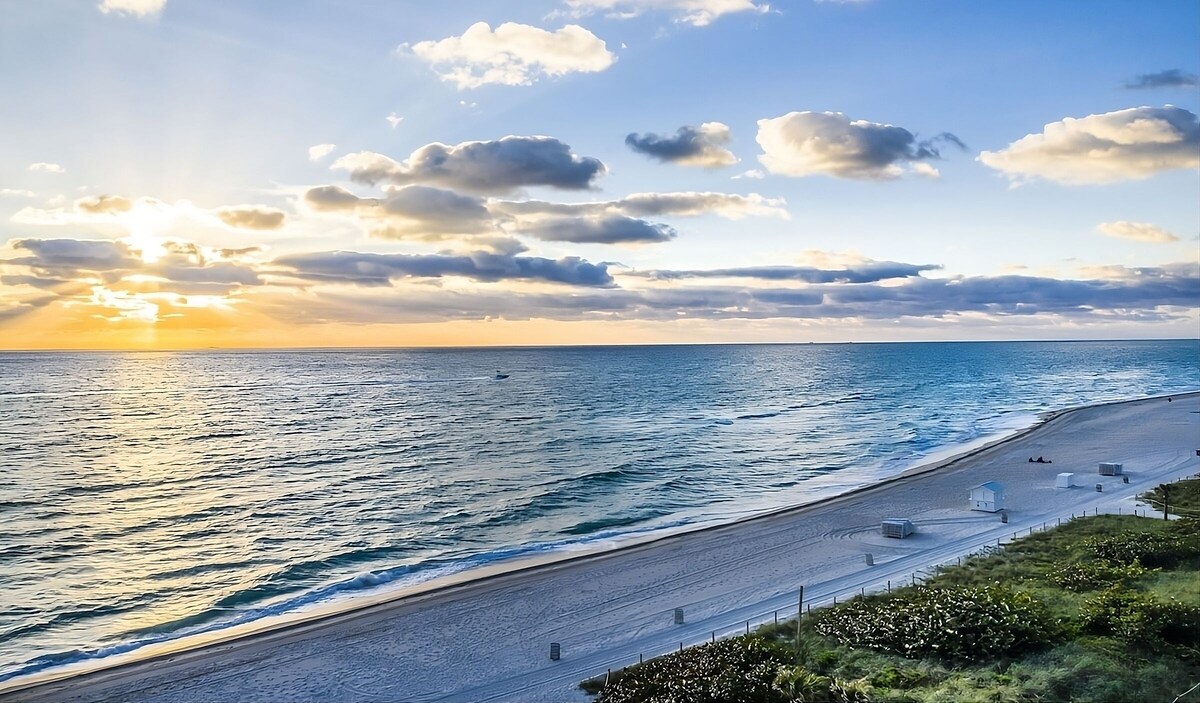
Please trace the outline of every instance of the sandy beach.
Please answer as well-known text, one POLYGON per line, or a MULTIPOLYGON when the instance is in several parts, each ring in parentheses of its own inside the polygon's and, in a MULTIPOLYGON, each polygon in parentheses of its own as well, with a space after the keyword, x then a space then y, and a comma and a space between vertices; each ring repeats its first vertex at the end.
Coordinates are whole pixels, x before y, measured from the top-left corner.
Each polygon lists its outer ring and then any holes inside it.
POLYGON ((1200 471, 1200 393, 1086 407, 1059 413, 1037 427, 959 457, 912 470, 892 480, 835 498, 733 524, 670 536, 616 550, 545 563, 517 562, 429 583, 358 609, 255 632, 237 630, 145 649, 125 658, 90 662, 86 670, 52 671, 0 684, 3 701, 587 701, 577 687, 581 679, 661 653, 795 613, 799 585, 812 606, 920 577, 920 571, 1081 513, 1133 511, 1138 492, 1200 471), (990 479, 1003 484, 1009 517, 968 510, 968 489, 990 479), (881 537, 878 524, 886 517, 906 517, 915 523, 918 533, 902 541, 881 537), (1128 478, 1097 475, 1098 462, 1123 462, 1128 478), (1054 477, 1061 472, 1075 472, 1077 487, 1056 490, 1054 477), (549 660, 551 642, 561 643, 561 661, 549 660), (684 609, 684 624, 674 623, 674 608, 684 609), (1028 463, 1042 455, 1053 464, 1028 463))

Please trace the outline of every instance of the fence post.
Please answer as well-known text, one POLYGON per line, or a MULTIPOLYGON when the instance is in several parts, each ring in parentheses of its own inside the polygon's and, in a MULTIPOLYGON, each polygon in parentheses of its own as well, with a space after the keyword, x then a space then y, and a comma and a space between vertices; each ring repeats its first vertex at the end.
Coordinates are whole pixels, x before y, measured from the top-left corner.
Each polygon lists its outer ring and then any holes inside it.
POLYGON ((796 640, 795 651, 797 664, 800 664, 801 652, 801 620, 803 615, 804 595, 804 587, 800 584, 798 596, 798 616, 796 622, 796 640))

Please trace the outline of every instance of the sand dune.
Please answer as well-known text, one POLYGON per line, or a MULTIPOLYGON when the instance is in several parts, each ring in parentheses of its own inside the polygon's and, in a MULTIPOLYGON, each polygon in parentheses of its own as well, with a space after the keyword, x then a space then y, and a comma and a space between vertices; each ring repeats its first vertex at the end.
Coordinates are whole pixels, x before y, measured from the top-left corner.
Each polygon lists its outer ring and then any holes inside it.
POLYGON ((584 677, 712 637, 795 612, 798 585, 805 585, 806 600, 816 604, 912 579, 914 572, 1081 512, 1131 510, 1134 496, 1157 483, 1200 472, 1200 394, 1082 408, 1062 413, 1034 430, 952 460, 910 472, 900 478, 830 500, 726 526, 678 535, 614 551, 553 563, 507 565, 432 584, 366 608, 261 632, 229 631, 218 641, 191 640, 142 651, 119 666, 94 661, 89 672, 52 672, 6 683, 0 692, 5 701, 213 701, 217 700, 308 701, 555 701, 585 699, 575 688, 584 677), (967 510, 967 490, 988 479, 1004 484, 1010 518, 967 510), (881 518, 903 516, 915 521, 919 533, 902 541, 879 535, 881 518), (1123 461, 1130 481, 1096 474, 1100 461, 1123 461), (1054 488, 1056 473, 1074 471, 1083 486, 1067 490, 1054 488), (548 656, 550 642, 562 643, 562 660, 553 663, 548 656), (673 608, 684 608, 685 623, 674 624, 673 608), (1052 458, 1053 464, 1030 464, 1028 456, 1052 458))

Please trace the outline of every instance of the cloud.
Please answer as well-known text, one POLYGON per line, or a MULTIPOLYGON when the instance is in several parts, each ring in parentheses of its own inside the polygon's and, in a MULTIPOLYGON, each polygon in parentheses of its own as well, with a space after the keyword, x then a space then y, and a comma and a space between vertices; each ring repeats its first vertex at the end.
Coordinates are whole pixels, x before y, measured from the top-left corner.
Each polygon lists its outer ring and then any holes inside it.
POLYGON ((335 144, 328 143, 324 144, 319 144, 309 147, 308 152, 308 157, 310 161, 319 161, 329 155, 336 148, 335 144))
POLYGON ((582 16, 599 11, 606 12, 609 17, 620 19, 627 19, 636 17, 648 11, 662 11, 670 13, 673 17, 673 21, 698 26, 706 26, 725 14, 745 12, 766 13, 771 9, 766 3, 759 3, 752 0, 564 0, 573 15, 582 16))
POLYGON ((169 290, 178 294, 220 295, 242 286, 262 285, 263 281, 253 266, 232 259, 249 250, 233 250, 234 257, 217 250, 209 250, 192 243, 165 241, 152 261, 148 261, 141 251, 122 241, 63 239, 21 239, 9 241, 9 245, 20 256, 0 261, 3 265, 27 268, 32 275, 7 276, 6 284, 22 284, 40 288, 63 289, 61 295, 74 295, 98 283, 109 288, 136 288, 139 292, 169 290))
POLYGON ((218 208, 214 212, 218 218, 228 226, 240 229, 263 230, 276 230, 282 227, 286 218, 286 213, 278 209, 261 205, 239 205, 218 208))
POLYGON ((541 215, 564 216, 626 215, 636 217, 679 216, 699 216, 709 214, 735 220, 751 216, 768 216, 790 219, 785 198, 768 198, 755 193, 745 195, 713 192, 688 192, 637 193, 615 200, 574 203, 555 203, 538 200, 513 201, 493 200, 488 205, 493 211, 518 218, 536 217, 541 215))
POLYGON ((74 206, 79 211, 90 214, 106 214, 127 212, 133 208, 133 203, 130 199, 120 196, 100 195, 83 198, 75 201, 74 206))
POLYGON ((385 118, 391 129, 395 130, 398 125, 404 121, 404 117, 398 115, 394 112, 392 112, 385 118))
POLYGON ((1177 236, 1168 231, 1149 223, 1123 221, 1100 223, 1097 227, 1098 231, 1108 236, 1145 242, 1164 243, 1179 241, 1177 236))
POLYGON ((576 257, 566 257, 556 260, 537 257, 524 257, 486 252, 476 252, 469 255, 424 255, 384 254, 335 251, 291 255, 278 258, 274 263, 288 269, 297 277, 327 283, 345 283, 363 286, 388 286, 394 279, 411 278, 438 278, 448 276, 460 276, 479 281, 530 280, 581 286, 605 287, 613 284, 605 264, 592 264, 576 257))
POLYGON ((519 232, 542 240, 563 242, 615 244, 624 243, 652 243, 669 241, 676 236, 675 230, 667 225, 650 223, 645 220, 618 215, 610 215, 593 219, 578 217, 545 219, 519 228, 519 232))
POLYGON ((751 169, 731 177, 733 179, 761 179, 765 178, 765 174, 762 170, 756 169, 751 169))
POLYGON ((476 22, 460 36, 453 36, 437 41, 423 41, 410 46, 401 44, 400 51, 411 54, 427 64, 444 81, 454 83, 460 90, 475 88, 489 84, 512 85, 529 85, 544 77, 556 77, 577 72, 596 72, 606 70, 616 60, 603 41, 583 27, 571 24, 555 31, 510 22, 499 25, 494 31, 486 22, 476 22))
POLYGON ((271 308, 273 314, 297 323, 340 321, 355 323, 461 320, 473 319, 632 320, 668 321, 744 319, 748 320, 793 319, 837 322, 941 320, 963 325, 973 321, 993 325, 1006 320, 1024 320, 1034 324, 1107 323, 1115 320, 1160 321, 1184 319, 1194 314, 1194 302, 1200 294, 1200 273, 1194 263, 1124 270, 1123 278, 1069 280, 1010 275, 929 279, 918 276, 878 283, 829 283, 787 288, 699 287, 678 285, 632 289, 613 287, 583 289, 554 294, 490 289, 448 290, 407 288, 402 295, 373 295, 364 298, 316 292, 300 306, 283 299, 271 308))
POLYGON ((140 268, 143 261, 126 243, 103 240, 47 239, 16 239, 8 243, 17 253, 28 252, 26 256, 0 261, 8 265, 29 267, 40 275, 58 278, 71 278, 83 271, 92 272, 110 272, 140 268))
POLYGON ((304 196, 305 203, 314 210, 320 212, 339 212, 351 214, 368 223, 374 235, 392 238, 441 239, 449 236, 486 233, 495 234, 496 229, 491 216, 482 199, 428 186, 410 185, 392 189, 382 198, 361 198, 342 188, 335 186, 324 186, 310 189, 304 196))
POLYGON ((653 270, 631 274, 658 280, 674 280, 698 278, 745 278, 774 281, 796 281, 814 284, 823 283, 871 283, 886 280, 919 276, 922 272, 941 269, 940 265, 919 265, 887 261, 866 261, 859 264, 853 264, 841 269, 823 269, 814 267, 781 265, 695 270, 653 270))
MULTIPOLYGON (((904 128, 861 120, 852 121, 840 112, 790 112, 778 118, 759 119, 757 141, 764 152, 758 159, 771 173, 792 176, 824 175, 852 179, 879 180, 894 179, 904 174, 906 167, 920 161, 941 158, 939 145, 944 143, 963 148, 962 142, 951 133, 942 133, 929 140, 919 141, 913 133, 904 128)), ((923 175, 930 175, 925 168, 923 175)))
POLYGON ((630 133, 625 140, 626 145, 635 151, 664 162, 707 168, 717 168, 738 163, 737 157, 723 146, 731 140, 729 126, 719 122, 707 122, 697 127, 687 126, 680 127, 673 136, 630 133))
POLYGON ((148 18, 159 14, 165 6, 167 0, 102 0, 98 7, 105 14, 112 13, 140 18, 148 18))
POLYGON ((26 189, 18 189, 0 188, 0 197, 9 197, 32 198, 36 197, 36 193, 26 189))
POLYGON ((1041 133, 1029 134, 999 151, 984 151, 978 157, 981 162, 1016 181, 1039 178, 1070 185, 1108 183, 1126 180, 1142 180, 1163 171, 1200 166, 1200 120, 1188 110, 1167 105, 1163 107, 1138 107, 1079 118, 1068 118, 1046 125, 1041 133))
POLYGON ((1194 87, 1200 84, 1200 77, 1177 68, 1148 74, 1140 74, 1123 86, 1128 89, 1150 89, 1155 88, 1194 87))
POLYGON ((507 136, 498 140, 463 142, 452 146, 434 142, 418 148, 403 163, 374 152, 360 152, 343 156, 333 163, 332 168, 348 171, 352 180, 373 185, 383 181, 398 185, 425 183, 474 192, 505 193, 526 186, 544 186, 567 190, 586 189, 607 170, 599 159, 574 155, 568 145, 554 138, 542 136, 507 136))
POLYGON ((54 173, 58 174, 65 173, 65 168, 56 163, 40 162, 32 163, 27 167, 30 172, 54 173))

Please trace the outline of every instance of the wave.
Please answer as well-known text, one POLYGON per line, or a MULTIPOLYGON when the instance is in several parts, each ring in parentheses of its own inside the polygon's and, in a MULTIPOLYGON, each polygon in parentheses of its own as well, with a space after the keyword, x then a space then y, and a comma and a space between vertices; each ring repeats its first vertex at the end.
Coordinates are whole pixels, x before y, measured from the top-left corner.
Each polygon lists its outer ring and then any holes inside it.
POLYGON ((350 597, 385 586, 404 587, 505 561, 580 548, 596 543, 685 526, 691 523, 692 519, 682 518, 670 522, 629 530, 603 529, 577 538, 542 542, 496 549, 463 558, 441 557, 375 571, 364 572, 347 579, 308 589, 300 594, 255 607, 239 608, 275 594, 286 593, 289 589, 274 590, 270 584, 284 574, 316 574, 319 566, 361 559, 365 554, 388 548, 369 548, 320 560, 293 564, 257 586, 237 592, 219 600, 205 611, 129 633, 130 639, 108 646, 91 649, 73 649, 37 657, 8 672, 0 672, 0 682, 61 666, 97 660, 134 651, 146 646, 185 637, 219 631, 271 617, 295 614, 318 603, 327 603, 341 597, 350 597))

